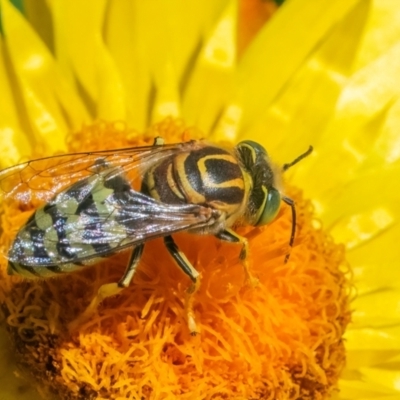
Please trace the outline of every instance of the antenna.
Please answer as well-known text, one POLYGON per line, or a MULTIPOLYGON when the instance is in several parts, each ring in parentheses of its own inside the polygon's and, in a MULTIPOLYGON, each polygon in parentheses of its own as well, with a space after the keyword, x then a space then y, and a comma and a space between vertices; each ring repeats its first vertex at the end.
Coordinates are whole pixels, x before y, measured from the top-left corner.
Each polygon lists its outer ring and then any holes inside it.
POLYGON ((310 145, 308 150, 299 156, 291 162, 283 165, 282 170, 285 171, 291 167, 296 164, 303 159, 311 154, 313 150, 313 146, 310 145))

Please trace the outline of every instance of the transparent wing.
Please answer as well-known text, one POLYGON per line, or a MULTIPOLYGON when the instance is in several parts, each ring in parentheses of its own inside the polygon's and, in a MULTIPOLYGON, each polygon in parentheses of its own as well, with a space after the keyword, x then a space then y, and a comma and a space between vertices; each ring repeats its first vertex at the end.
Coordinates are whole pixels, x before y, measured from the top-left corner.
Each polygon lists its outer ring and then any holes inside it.
POLYGON ((34 267, 58 265, 74 262, 81 262, 116 252, 122 249, 150 239, 163 236, 184 230, 205 228, 212 225, 219 216, 219 212, 210 208, 199 205, 170 205, 159 202, 131 188, 122 173, 118 174, 115 168, 111 167, 95 175, 82 179, 58 194, 48 203, 37 211, 19 232, 9 252, 8 258, 12 262, 34 267))
POLYGON ((131 184, 154 162, 186 150, 203 146, 202 142, 196 141, 187 142, 162 146, 151 146, 70 154, 56 156, 29 161, 0 171, 0 197, 6 200, 17 201, 23 204, 37 201, 45 203, 49 201, 60 192, 74 183, 99 173, 114 166, 114 172, 110 171, 109 176, 103 179, 111 179, 123 170, 126 177, 131 184))

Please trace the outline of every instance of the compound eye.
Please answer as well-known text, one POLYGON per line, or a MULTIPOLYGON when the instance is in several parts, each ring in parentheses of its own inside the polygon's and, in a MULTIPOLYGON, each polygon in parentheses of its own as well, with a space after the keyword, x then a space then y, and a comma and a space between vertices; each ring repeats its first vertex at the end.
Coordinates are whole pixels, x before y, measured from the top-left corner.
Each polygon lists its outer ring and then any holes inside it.
POLYGON ((241 147, 246 147, 250 148, 256 152, 256 153, 261 154, 267 155, 267 153, 264 147, 258 143, 251 140, 244 140, 246 141, 242 141, 236 146, 241 147))
POLYGON ((258 220, 255 226, 261 226, 267 224, 275 219, 279 211, 281 202, 281 197, 279 191, 273 188, 268 190, 263 187, 265 194, 265 199, 260 209, 260 215, 258 220))
POLYGON ((264 147, 256 142, 250 140, 246 140, 239 143, 236 147, 239 151, 242 159, 244 163, 247 168, 251 168, 255 164, 261 159, 263 160, 269 157, 264 147))

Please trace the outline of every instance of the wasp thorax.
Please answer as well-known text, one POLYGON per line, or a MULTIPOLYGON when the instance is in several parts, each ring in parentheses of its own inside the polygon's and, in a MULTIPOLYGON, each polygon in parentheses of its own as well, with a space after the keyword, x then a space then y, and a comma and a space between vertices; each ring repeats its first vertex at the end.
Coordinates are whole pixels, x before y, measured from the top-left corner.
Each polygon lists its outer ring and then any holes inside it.
POLYGON ((251 182, 251 190, 249 196, 246 217, 247 221, 254 226, 258 226, 266 224, 272 221, 276 216, 280 207, 281 197, 279 192, 275 187, 275 177, 273 169, 269 160, 268 154, 264 147, 253 141, 241 141, 236 147, 242 166, 247 173, 248 177, 251 182))

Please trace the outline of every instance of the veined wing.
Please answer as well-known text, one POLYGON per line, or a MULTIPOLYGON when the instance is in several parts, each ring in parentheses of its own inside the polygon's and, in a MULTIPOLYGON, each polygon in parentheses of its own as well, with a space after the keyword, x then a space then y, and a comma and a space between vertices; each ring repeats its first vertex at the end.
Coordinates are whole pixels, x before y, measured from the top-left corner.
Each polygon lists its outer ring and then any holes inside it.
POLYGON ((150 146, 69 154, 61 155, 29 161, 0 171, 0 198, 7 200, 16 201, 23 204, 28 204, 33 201, 45 203, 49 201, 62 191, 76 182, 100 174, 106 169, 110 172, 108 177, 103 174, 102 180, 113 179, 116 175, 120 175, 123 171, 131 186, 138 177, 155 162, 178 153, 203 146, 201 141, 191 141, 189 142, 160 146, 150 146))
POLYGON ((78 182, 59 194, 50 202, 36 212, 18 234, 8 256, 11 262, 33 267, 52 266, 73 263, 84 262, 97 257, 113 253, 125 248, 145 241, 152 238, 160 237, 180 231, 211 226, 219 216, 218 211, 199 205, 170 205, 162 203, 132 189, 124 178, 113 173, 114 167, 78 182), (112 179, 106 180, 110 174, 114 175, 112 179))

